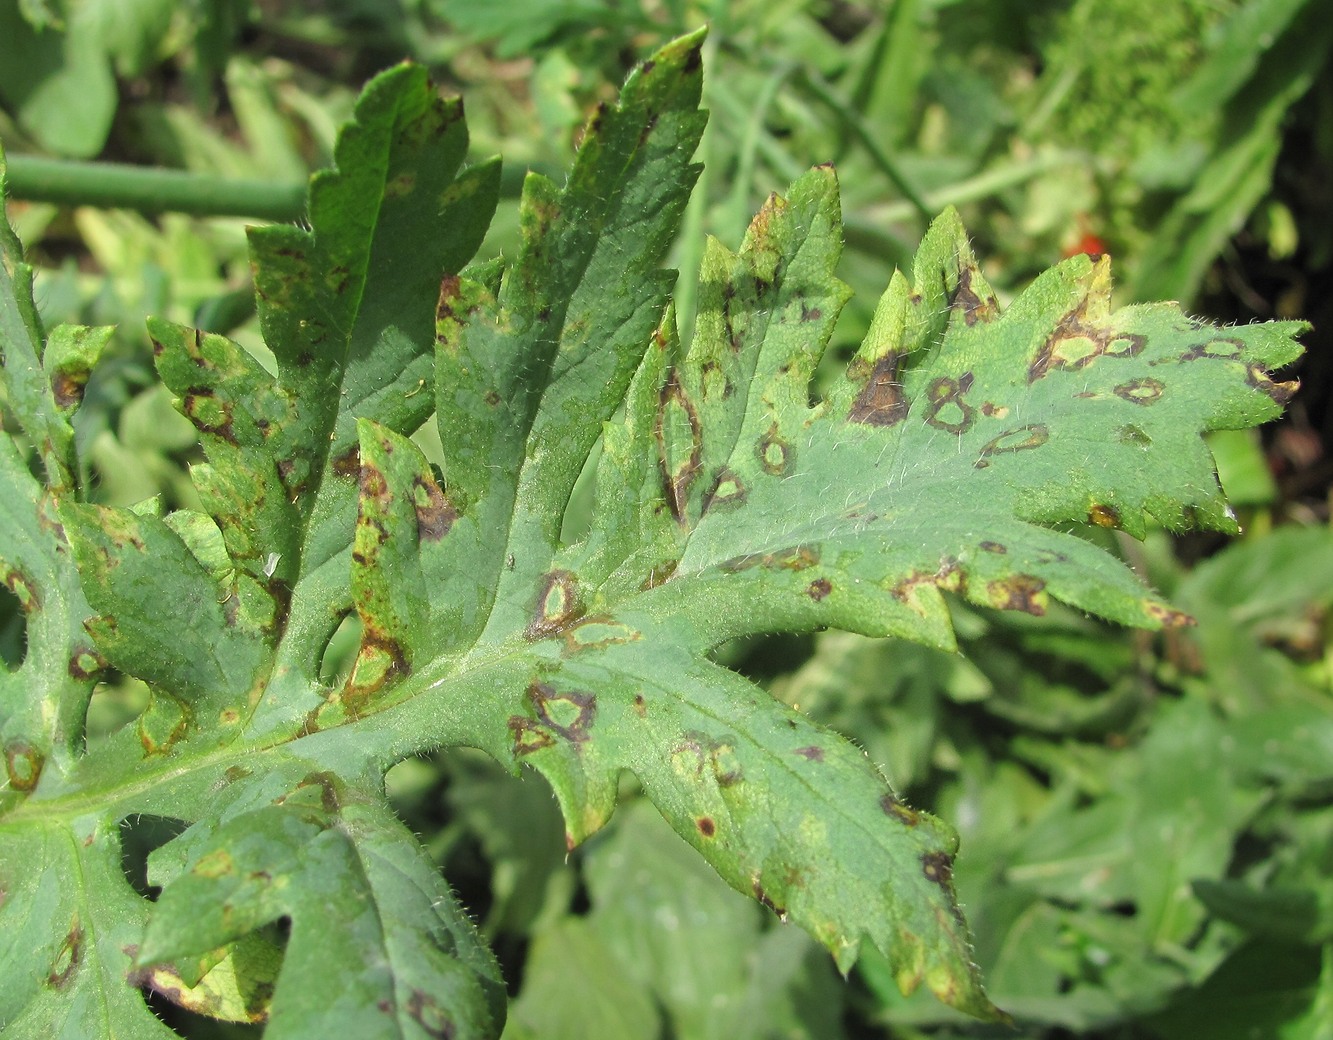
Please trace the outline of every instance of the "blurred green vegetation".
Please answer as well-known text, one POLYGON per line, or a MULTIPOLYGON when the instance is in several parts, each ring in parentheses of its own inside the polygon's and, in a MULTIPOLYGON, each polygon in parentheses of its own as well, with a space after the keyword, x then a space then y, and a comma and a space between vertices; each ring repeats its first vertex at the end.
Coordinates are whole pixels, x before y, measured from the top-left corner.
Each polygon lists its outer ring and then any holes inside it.
MULTIPOLYGON (((991 282, 1005 298, 1065 253, 1111 252, 1123 301, 1174 297, 1221 321, 1300 316, 1316 322, 1290 418, 1263 433, 1217 435, 1212 446, 1246 534, 1232 545, 1153 534, 1143 544, 1095 531, 1200 623, 1163 637, 1123 631, 1065 610, 1037 620, 955 606, 961 655, 837 634, 747 641, 718 655, 819 720, 857 738, 911 803, 947 818, 964 836, 956 876, 992 995, 1032 1038, 1333 1037, 1333 533, 1329 533, 1333 291, 1333 20, 1320 0, 738 0, 731 2, 332 0, 310 5, 267 0, 0 0, 0 138, 20 169, 25 156, 155 165, 291 188, 329 159, 334 133, 366 76, 404 57, 426 63, 444 90, 465 95, 475 158, 504 154, 506 196, 483 252, 501 253, 516 239, 516 196, 524 169, 558 173, 570 162, 586 114, 613 94, 635 58, 665 39, 707 21, 705 169, 674 254, 685 322, 706 234, 735 246, 760 202, 814 163, 834 161, 842 184, 848 246, 841 273, 858 293, 842 317, 828 364, 847 360, 880 291, 942 205, 959 206, 991 282)), ((402 764, 389 777, 401 813, 425 840, 501 955, 515 998, 507 1038, 985 1037, 1014 1034, 962 1020, 928 998, 902 998, 873 950, 844 981, 810 939, 724 886, 627 787, 625 805, 606 831, 568 856, 554 799, 536 778, 513 779, 474 754, 454 752, 402 764)), ((24 200, 22 182, 9 214, 41 269, 37 294, 45 320, 118 325, 79 415, 78 435, 99 499, 124 506, 157 494, 173 505, 194 502, 187 472, 199 449, 155 378, 142 319, 149 313, 231 334, 271 365, 254 327, 243 221, 24 200)), ((94 699, 91 740, 141 707, 142 690, 111 682, 94 699)), ((22 658, 22 617, 8 594, 0 598, 0 653, 22 658)), ((325 661, 331 673, 356 646, 350 630, 325 661)), ((243 1035, 199 1022, 191 1035, 243 1035)))

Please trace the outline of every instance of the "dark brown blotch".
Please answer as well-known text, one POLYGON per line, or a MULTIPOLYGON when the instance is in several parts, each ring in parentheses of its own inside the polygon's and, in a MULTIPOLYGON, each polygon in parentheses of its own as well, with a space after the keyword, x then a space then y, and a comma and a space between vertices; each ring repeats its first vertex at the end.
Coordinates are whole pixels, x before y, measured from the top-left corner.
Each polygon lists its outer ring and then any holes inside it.
POLYGON ((882 811, 887 815, 905 826, 916 827, 920 821, 920 814, 903 803, 890 793, 887 793, 881 797, 879 804, 882 811))
POLYGON ((981 550, 994 554, 1007 554, 1007 547, 1000 543, 993 541, 987 540, 981 542, 979 546, 981 550))
POLYGON ((1294 380, 1281 382, 1276 382, 1272 380, 1267 372, 1259 365, 1248 365, 1246 371, 1246 380, 1248 384, 1268 396, 1278 405, 1285 406, 1299 389, 1299 381, 1294 380))
POLYGON ((755 899, 774 913, 780 918, 786 920, 786 910, 778 905, 770 898, 757 875, 752 881, 752 889, 755 899))
POLYGON ((1045 424, 1031 423, 1004 432, 993 438, 980 450, 978 459, 974 464, 974 468, 982 469, 989 466, 991 458, 998 455, 1035 449, 1047 443, 1049 439, 1049 429, 1045 424))
POLYGON ((807 586, 806 593, 811 599, 817 602, 821 601, 827 597, 831 592, 833 588, 831 581, 824 576, 813 581, 807 586))
POLYGON ((1119 511, 1113 506, 1106 504, 1093 504, 1090 508, 1088 514, 1088 522, 1101 527, 1111 529, 1119 528, 1121 524, 1121 517, 1119 511))
POLYGON ((63 411, 71 411, 81 403, 90 372, 86 369, 57 371, 52 377, 51 384, 55 404, 63 411))
POLYGON ((529 641, 535 641, 563 633, 586 614, 579 596, 577 577, 572 571, 556 569, 543 576, 536 598, 534 617, 525 629, 524 634, 529 641))
POLYGON ((587 740, 597 712, 595 694, 576 690, 558 691, 548 683, 535 679, 528 687, 527 698, 536 714, 536 721, 548 732, 573 744, 577 744, 587 740))
POLYGON ((457 518, 457 512, 435 480, 418 475, 413 479, 414 500, 418 537, 421 542, 437 542, 446 536, 457 518))
POLYGON ((946 889, 950 889, 952 885, 952 857, 943 851, 932 851, 922 854, 921 859, 923 875, 930 881, 946 889))
POLYGON ((756 440, 755 451, 762 470, 770 475, 781 476, 790 468, 793 460, 793 450, 786 440, 781 437, 778 425, 774 421, 763 435, 756 440))
POLYGON ((46 757, 37 749, 23 739, 15 739, 5 745, 4 753, 6 774, 11 788, 18 791, 29 792, 35 788, 40 777, 46 757))
POLYGON ((961 268, 959 282, 952 305, 962 311, 965 324, 970 327, 980 322, 988 322, 999 316, 999 300, 991 293, 983 298, 974 288, 972 282, 976 272, 971 266, 961 268))
POLYGON ((327 771, 312 771, 303 778, 293 791, 293 795, 305 789, 317 789, 321 808, 330 815, 337 813, 341 807, 341 801, 338 791, 338 780, 335 774, 327 771))
POLYGON ((1045 581, 1032 575, 1018 574, 1011 577, 990 582, 987 587, 992 604, 1001 609, 1020 611, 1036 616, 1044 616, 1046 612, 1044 591, 1045 581))
POLYGON ((72 653, 67 663, 67 672, 71 678, 80 681, 85 681, 94 678, 107 666, 107 662, 96 650, 89 648, 81 648, 72 653))
POLYGON ((207 387, 194 387, 187 390, 182 400, 183 412, 200 431, 214 435, 230 443, 237 443, 232 424, 233 416, 231 403, 218 398, 212 389, 207 387))
POLYGON ((5 565, 0 561, 0 571, 3 571, 3 582, 5 586, 18 602, 25 614, 30 614, 40 609, 41 605, 41 599, 36 586, 22 571, 15 567, 5 565))
POLYGON ((820 560, 819 546, 799 545, 785 548, 771 553, 755 553, 745 554, 722 561, 718 566, 724 573, 737 573, 757 566, 767 569, 781 569, 799 571, 818 564, 820 560))
POLYGON ((910 407, 905 397, 899 378, 899 367, 902 355, 891 350, 876 362, 865 385, 854 401, 849 413, 849 419, 854 422, 879 427, 891 427, 905 419, 910 407))
POLYGON ((331 468, 334 475, 341 477, 353 477, 358 476, 361 468, 359 450, 359 446, 354 444, 332 461, 331 468))
POLYGON ((704 838, 712 839, 716 833, 716 826, 715 821, 710 817, 704 816, 696 819, 696 825, 699 832, 704 838))
POLYGON ((1144 377, 1128 381, 1115 387, 1113 392, 1122 399, 1141 406, 1147 406, 1156 403, 1161 397, 1165 388, 1162 382, 1153 378, 1144 377))
POLYGON ((654 427, 654 436, 658 445, 659 466, 666 499, 677 522, 684 522, 687 516, 689 492, 702 467, 702 426, 697 410, 679 382, 677 372, 673 369, 659 393, 659 401, 654 427), (673 406, 680 409, 685 415, 690 431, 690 448, 688 456, 674 465, 666 432, 668 410, 673 406))
POLYGON ((735 507, 744 504, 748 496, 748 491, 738 475, 728 467, 721 467, 709 489, 704 496, 701 505, 701 516, 718 507, 735 507))
POLYGON ((364 627, 361 644, 351 675, 340 695, 340 700, 349 716, 356 718, 363 714, 374 695, 393 679, 411 673, 411 666, 405 647, 370 619, 363 617, 364 627))
POLYGON ((930 405, 925 422, 934 427, 955 434, 962 434, 973 425, 975 408, 963 399, 974 383, 974 374, 968 370, 955 379, 948 377, 940 377, 934 380, 927 389, 927 395, 930 405))
POLYGON ((70 928, 56 953, 46 977, 46 984, 54 989, 62 989, 67 985, 76 973, 81 960, 84 932, 76 915, 70 928))
POLYGON ((457 1034, 457 1028, 453 1019, 440 1005, 434 997, 419 989, 412 989, 406 1005, 407 1014, 416 1021, 426 1035, 437 1040, 454 1040, 457 1034))
POLYGON ((795 749, 794 753, 812 762, 822 763, 825 757, 825 753, 823 749, 817 746, 811 745, 795 749))

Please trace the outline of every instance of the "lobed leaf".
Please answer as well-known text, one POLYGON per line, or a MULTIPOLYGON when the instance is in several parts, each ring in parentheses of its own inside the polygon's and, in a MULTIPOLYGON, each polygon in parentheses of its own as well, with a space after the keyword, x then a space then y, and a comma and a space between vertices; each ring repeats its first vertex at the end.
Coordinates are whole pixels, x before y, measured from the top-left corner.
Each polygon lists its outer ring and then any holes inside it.
MULTIPOLYGON (((1186 621, 1075 527, 1232 526, 1200 433, 1269 419, 1293 389, 1267 374, 1296 356, 1296 322, 1216 330, 1165 304, 1111 311, 1108 260, 1068 260, 1001 310, 951 210, 932 225, 908 274, 895 274, 859 351, 822 401, 810 401, 810 381, 849 291, 836 277, 841 235, 836 175, 820 166, 764 205, 736 254, 712 242, 703 263, 696 336, 680 343, 662 264, 697 172, 702 33, 659 50, 591 120, 566 185, 530 174, 520 203, 522 242, 515 258, 467 268, 496 201, 496 165, 459 170, 467 145, 460 103, 439 101, 420 70, 404 65, 373 80, 310 195, 309 228, 273 227, 251 233, 261 324, 277 373, 225 338, 152 322, 157 368, 209 456, 192 474, 205 512, 106 509, 81 503, 56 376, 85 370, 101 334, 64 331, 43 340, 12 240, 0 293, 7 399, 46 467, 46 489, 30 475, 21 443, 2 438, 0 478, 12 494, 0 556, 15 589, 29 589, 30 652, 21 669, 1 676, 9 783, 0 824, 0 926, 54 959, 76 926, 105 941, 70 969, 70 992, 135 1022, 141 985, 216 1016, 264 1020, 276 1036, 319 1036, 335 1021, 366 1035, 495 1036, 503 1020, 498 972, 426 856, 383 805, 383 773, 404 756, 462 743, 543 772, 556 791, 573 845, 610 817, 621 772, 632 772, 668 821, 729 883, 814 933, 847 971, 867 940, 883 952, 904 991, 923 984, 962 1011, 998 1019, 974 968, 951 880, 957 840, 948 826, 902 804, 861 750, 710 659, 725 640, 752 633, 834 627, 953 646, 946 594, 1040 616, 1054 598, 1126 623, 1153 627, 1186 621), (137 721, 82 756, 78 744, 91 675, 107 662, 149 684, 153 700, 137 721), (119 828, 142 813, 179 821, 183 831, 148 860, 161 898, 149 905, 119 871, 119 828), (363 633, 350 675, 329 685, 319 679, 331 633, 354 611, 363 633), (573 488, 599 441, 594 510, 586 535, 561 540, 573 488), (82 880, 54 893, 30 869, 39 854, 82 880), (436 467, 411 438, 434 411, 441 452, 436 467)), ((65 1004, 30 967, 0 1002, 0 1023, 48 1024, 65 1004)))

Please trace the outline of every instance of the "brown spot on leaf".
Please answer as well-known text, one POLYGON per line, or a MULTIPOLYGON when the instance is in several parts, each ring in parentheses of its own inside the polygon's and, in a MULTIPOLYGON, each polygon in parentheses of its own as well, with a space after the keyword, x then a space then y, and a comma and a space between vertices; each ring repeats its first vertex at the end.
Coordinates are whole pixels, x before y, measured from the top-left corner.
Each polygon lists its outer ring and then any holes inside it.
POLYGON ((1087 321, 1086 311, 1090 300, 1086 297, 1061 319, 1038 352, 1028 369, 1028 382, 1032 383, 1044 377, 1053 369, 1070 371, 1084 368, 1096 361, 1098 357, 1125 358, 1137 356, 1146 347, 1146 337, 1138 334, 1113 334, 1111 329, 1087 321))
POLYGON ((734 573, 758 566, 766 569, 803 570, 818 564, 820 560, 820 551, 818 546, 799 545, 778 550, 771 553, 753 553, 731 558, 718 564, 719 569, 727 573, 734 573))
POLYGON ((718 472, 710 488, 704 495, 701 506, 701 515, 716 507, 732 507, 742 505, 746 500, 748 492, 740 478, 729 468, 723 467, 718 472))
POLYGON ((461 281, 457 274, 449 274, 442 278, 437 299, 436 314, 436 323, 453 321, 457 317, 454 306, 461 295, 461 281))
POLYGON ((1144 377, 1128 381, 1115 387, 1113 392, 1123 399, 1135 404, 1145 406, 1153 404, 1160 399, 1165 388, 1163 383, 1156 379, 1144 377))
POLYGON ((1178 359, 1183 362, 1193 361, 1202 358, 1225 359, 1237 359, 1244 355, 1245 345, 1243 341, 1237 338, 1225 337, 1216 337, 1191 346, 1178 359))
POLYGON ((786 920, 786 910, 778 905, 769 897, 757 874, 752 880, 752 889, 755 899, 774 913, 781 919, 786 920))
POLYGON ((362 715, 371 700, 389 681, 411 673, 411 666, 404 646, 382 629, 369 618, 363 617, 364 628, 360 647, 350 676, 339 697, 345 710, 353 719, 362 715))
POLYGON ((417 522, 418 539, 423 542, 437 542, 447 535, 457 517, 457 512, 434 479, 417 475, 413 481, 414 503, 417 522))
POLYGON ((887 793, 880 798, 880 807, 885 814, 905 825, 911 827, 917 826, 920 821, 919 813, 907 806, 890 793, 887 793))
POLYGON ((1008 550, 1005 545, 992 541, 988 540, 980 543, 980 548, 984 551, 995 554, 1006 554, 1008 550))
POLYGON ((1148 601, 1144 603, 1145 611, 1165 628, 1178 628, 1195 626, 1197 622, 1195 618, 1183 612, 1154 601, 1148 601))
POLYGON ((975 409, 963 399, 974 383, 974 374, 967 370, 956 380, 949 377, 941 377, 934 380, 927 389, 927 397, 930 402, 930 407, 925 420, 927 424, 954 434, 961 434, 970 428, 974 420, 975 409))
POLYGON ((1121 518, 1117 509, 1113 506, 1105 504, 1094 504, 1089 509, 1088 518, 1089 522, 1098 526, 1111 529, 1121 527, 1121 518))
POLYGON ((536 641, 562 633, 583 617, 584 612, 578 592, 577 576, 567 570, 557 569, 545 574, 537 592, 534 617, 525 629, 524 634, 529 641, 536 641))
POLYGON ((1001 579, 988 583, 987 588, 992 604, 1001 609, 1019 611, 1042 617, 1046 612, 1045 581, 1032 575, 1018 574, 1005 579, 1001 579))
POLYGON ((831 581, 827 578, 822 577, 812 582, 807 586, 806 593, 809 597, 817 602, 821 601, 829 595, 833 588, 831 581))
POLYGON ((674 767, 683 774, 692 774, 697 779, 702 779, 706 768, 720 788, 730 787, 743 780, 743 771, 736 757, 734 747, 728 740, 712 737, 698 731, 688 731, 672 750, 671 755, 674 767))
POLYGON ((5 586, 13 595, 26 615, 30 614, 40 609, 41 603, 40 597, 36 587, 24 573, 15 567, 6 564, 0 560, 0 571, 3 575, 3 582, 5 586))
POLYGON ((946 889, 952 888, 952 857, 941 851, 932 851, 922 854, 921 859, 923 875, 930 881, 946 889))
POLYGON ((67 412, 72 410, 80 404, 89 376, 89 371, 85 369, 56 371, 52 376, 51 383, 54 400, 58 408, 67 412))
POLYGON ((803 299, 801 302, 801 311, 800 322, 806 322, 815 321, 822 318, 822 310, 817 307, 808 307, 803 299))
POLYGON ((849 413, 849 419, 854 422, 881 427, 891 427, 902 421, 908 414, 909 406, 899 381, 899 366, 902 355, 891 350, 876 362, 867 382, 854 401, 849 413))
POLYGON ((576 746, 588 739, 590 729, 596 717, 596 698, 594 694, 580 691, 558 691, 547 683, 535 679, 528 687, 527 697, 536 717, 514 716, 509 719, 509 727, 514 740, 515 754, 526 754, 553 745, 557 738, 576 746))
POLYGON ((454 1040, 457 1030, 454 1020, 437 1001, 434 997, 419 989, 412 989, 406 1007, 408 1015, 418 1023, 427 1036, 441 1040, 454 1040))
POLYGON ((686 394, 673 369, 659 393, 659 401, 654 428, 654 435, 658 445, 659 464, 666 499, 676 520, 683 523, 687 516, 689 491, 702 466, 702 427, 697 410, 686 394), (688 426, 690 440, 688 456, 678 461, 673 458, 676 445, 669 443, 669 413, 674 411, 683 415, 688 426))
POLYGON ((716 823, 711 817, 705 816, 696 819, 696 825, 701 835, 706 838, 713 838, 716 833, 716 823))
POLYGON ((10 787, 16 790, 25 792, 33 790, 36 786, 43 768, 45 759, 43 754, 23 739, 15 739, 6 744, 4 749, 5 767, 10 787))
POLYGON ((825 753, 823 749, 817 746, 812 745, 795 749, 794 753, 812 762, 823 762, 825 757, 825 753))
POLYGON ((634 709, 637 715, 641 718, 646 717, 646 701, 642 694, 636 694, 633 703, 634 709))
POLYGON ((46 984, 54 989, 63 989, 70 981, 76 973, 81 960, 84 934, 76 914, 71 924, 70 928, 56 953, 46 977, 46 984))
POLYGON ((787 471, 793 460, 793 449, 781 436, 778 426, 775 421, 764 434, 757 440, 755 449, 761 468, 770 475, 779 476, 787 471))
POLYGON ((953 301, 953 306, 961 310, 966 325, 970 327, 980 322, 988 322, 999 316, 999 304, 997 298, 989 293, 983 299, 973 287, 972 283, 975 272, 972 267, 967 266, 960 269, 958 286, 953 301))
POLYGON ((513 747, 513 753, 517 756, 527 755, 553 745, 554 737, 533 720, 524 716, 515 715, 510 717, 508 721, 513 747))
POLYGON ((1248 365, 1246 372, 1246 380, 1251 386, 1269 396, 1276 404, 1285 406, 1299 389, 1299 381, 1293 380, 1279 383, 1272 380, 1267 372, 1260 365, 1248 365))
POLYGON ((1006 431, 998 435, 982 447, 974 467, 980 469, 989 467, 991 457, 1002 454, 1035 449, 1047 443, 1049 436, 1049 428, 1044 424, 1032 423, 1006 431))
POLYGON ((181 403, 184 413, 201 432, 210 433, 230 443, 237 443, 232 425, 232 407, 229 402, 219 399, 210 387, 195 387, 186 391, 181 403))
POLYGON ((94 649, 82 648, 77 650, 71 655, 67 664, 67 671, 71 678, 81 681, 91 679, 104 669, 108 663, 94 649))
POLYGON ((332 471, 336 476, 345 477, 353 477, 359 475, 361 467, 358 445, 354 444, 332 461, 332 471))

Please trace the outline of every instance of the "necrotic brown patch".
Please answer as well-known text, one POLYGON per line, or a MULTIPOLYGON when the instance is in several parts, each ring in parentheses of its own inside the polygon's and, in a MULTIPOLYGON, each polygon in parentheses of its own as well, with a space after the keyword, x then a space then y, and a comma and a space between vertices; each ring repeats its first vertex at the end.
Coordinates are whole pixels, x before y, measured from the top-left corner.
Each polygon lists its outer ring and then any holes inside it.
POLYGON ((538 590, 535 615, 525 630, 525 636, 530 642, 560 634, 583 617, 584 611, 579 598, 576 576, 568 570, 556 569, 545 575, 538 590))
POLYGON ((915 827, 919 822, 920 818, 918 813, 902 803, 891 794, 884 794, 880 800, 880 807, 886 815, 909 827, 915 827))
POLYGON ((1044 581, 1032 575, 1019 574, 1008 578, 990 582, 987 587, 992 604, 1001 609, 1019 611, 1042 617, 1046 613, 1045 604, 1044 581))
POLYGON ((831 593, 833 587, 831 581, 827 578, 819 578, 812 582, 807 586, 806 593, 809 597, 817 602, 821 601, 831 593))
POLYGON ((899 367, 901 356, 898 352, 890 351, 877 361, 866 384, 853 402, 849 415, 851 421, 868 425, 890 428, 905 419, 909 409, 899 378, 899 367))
POLYGON ((696 825, 701 835, 706 838, 711 838, 715 836, 716 830, 715 821, 710 817, 701 817, 696 820, 696 825))
POLYGON ((950 887, 952 882, 952 857, 941 851, 934 851, 923 854, 921 858, 923 874, 928 880, 945 888, 950 887))
POLYGON ((418 538, 424 542, 437 542, 447 535, 457 517, 457 512, 448 500, 439 486, 433 479, 416 476, 414 480, 414 504, 417 521, 418 538))

